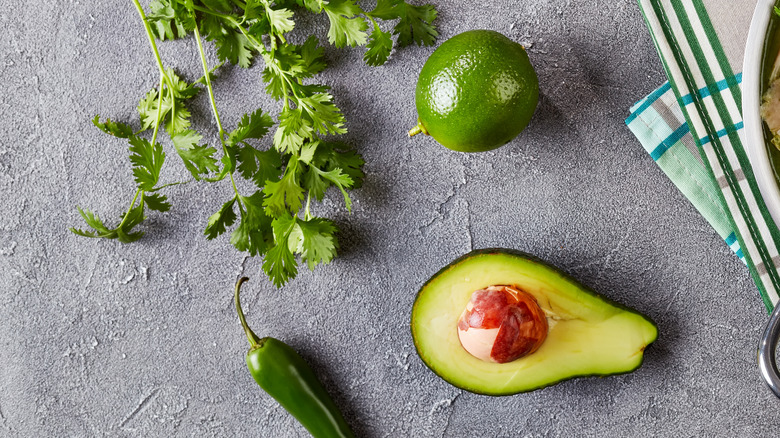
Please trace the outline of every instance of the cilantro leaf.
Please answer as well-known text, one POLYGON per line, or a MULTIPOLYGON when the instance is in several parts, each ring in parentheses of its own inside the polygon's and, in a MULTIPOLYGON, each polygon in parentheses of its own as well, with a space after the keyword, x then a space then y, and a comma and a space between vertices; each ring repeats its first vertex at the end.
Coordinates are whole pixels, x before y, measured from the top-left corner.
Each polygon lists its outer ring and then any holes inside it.
POLYGON ((319 174, 314 167, 309 167, 303 175, 302 185, 315 200, 322 201, 327 190, 330 186, 330 182, 319 174))
POLYGON ((225 144, 224 150, 224 154, 220 160, 223 165, 223 169, 221 173, 232 173, 236 168, 237 161, 237 157, 239 149, 238 147, 228 143, 225 144))
POLYGON ((272 223, 275 244, 265 254, 264 262, 262 266, 265 273, 269 276, 276 287, 281 287, 290 279, 297 275, 297 261, 294 254, 290 248, 288 240, 297 222, 297 218, 288 213, 275 219, 272 223))
POLYGON ((189 128, 190 124, 189 119, 191 115, 185 104, 185 100, 192 98, 198 93, 198 89, 193 84, 189 84, 177 75, 172 70, 168 69, 165 74, 168 79, 162 92, 162 99, 160 99, 160 90, 154 89, 150 90, 139 103, 138 108, 141 120, 142 130, 149 129, 157 123, 158 107, 160 107, 160 119, 164 124, 166 131, 171 135, 189 128))
POLYGON ((275 60, 264 54, 264 58, 266 67, 263 71, 262 76, 263 80, 266 84, 266 92, 272 96, 276 101, 281 99, 288 94, 287 93, 285 82, 291 76, 281 71, 275 60))
POLYGON ((374 23, 374 27, 367 45, 368 50, 364 55, 364 60, 368 65, 377 66, 384 64, 387 60, 392 50, 393 44, 390 34, 381 30, 378 25, 379 24, 374 23))
POLYGON ((193 0, 171 0, 171 4, 175 12, 177 24, 184 28, 186 32, 191 32, 196 28, 197 24, 193 0))
POLYGON ((319 146, 322 142, 319 140, 312 140, 304 143, 300 149, 298 159, 301 162, 305 164, 310 165, 315 156, 317 150, 319 146))
POLYGON ((297 261, 294 254, 300 254, 301 258, 312 271, 318 263, 328 264, 336 255, 337 242, 334 235, 336 228, 331 221, 320 218, 314 218, 303 220, 288 214, 286 214, 274 220, 272 224, 274 233, 275 245, 265 256, 263 267, 265 271, 271 278, 278 288, 297 274, 297 261))
POLYGON ((189 119, 191 114, 187 108, 180 102, 173 101, 170 108, 171 115, 165 123, 165 130, 171 135, 188 129, 190 125, 189 119))
POLYGON ((335 236, 336 228, 334 224, 328 220, 320 218, 313 218, 307 221, 298 220, 297 224, 300 230, 302 236, 301 241, 301 249, 300 253, 303 260, 305 260, 310 270, 314 270, 315 266, 320 263, 327 264, 336 256, 337 242, 335 236))
POLYGON ((233 4, 228 0, 200 0, 204 5, 213 10, 221 12, 229 12, 233 9, 233 4))
POLYGON ((274 9, 266 4, 266 16, 272 31, 277 34, 283 34, 292 31, 294 27, 294 23, 290 18, 294 15, 293 12, 287 9, 274 9))
POLYGON ((164 212, 169 211, 171 207, 171 204, 167 202, 167 196, 155 193, 147 193, 149 192, 143 194, 143 201, 149 209, 157 211, 164 212))
POLYGON ((102 238, 106 236, 104 236, 96 235, 96 233, 92 231, 85 230, 79 229, 81 228, 70 227, 69 230, 73 233, 79 236, 91 238, 102 238))
POLYGON ((338 107, 333 102, 333 96, 327 93, 319 93, 309 96, 305 96, 298 99, 297 103, 299 107, 311 121, 311 125, 321 134, 341 134, 346 133, 346 129, 343 127, 345 120, 343 115, 338 107))
POLYGON ((350 188, 354 189, 362 186, 364 175, 362 168, 364 161, 361 156, 347 145, 339 142, 324 142, 318 149, 317 159, 322 159, 324 163, 324 167, 330 171, 337 168, 350 177, 353 182, 350 188))
POLYGON ((240 164, 238 165, 237 169, 245 179, 251 180, 259 187, 263 187, 268 180, 274 181, 278 179, 281 175, 282 158, 278 151, 273 149, 265 151, 260 151, 249 145, 244 144, 238 151, 237 160, 240 164))
POLYGON ((217 161, 213 156, 216 150, 208 145, 200 145, 192 144, 190 148, 186 149, 180 148, 176 148, 186 167, 196 180, 201 180, 201 175, 205 175, 211 172, 217 172, 220 168, 216 165, 217 161))
MULTIPOLYGON (((139 103, 137 109, 138 110, 141 122, 142 130, 146 130, 155 125, 157 119, 158 97, 158 90, 155 88, 146 93, 139 103)), ((161 114, 161 121, 164 115, 161 114)))
POLYGON ((182 159, 185 166, 196 180, 200 180, 202 175, 218 171, 217 161, 213 156, 216 150, 206 145, 197 145, 202 140, 202 136, 193 130, 185 130, 171 136, 171 139, 177 152, 182 159))
POLYGON ((437 15, 437 11, 432 5, 428 4, 418 6, 412 5, 403 0, 378 0, 376 8, 369 13, 370 16, 386 20, 400 19, 394 29, 394 33, 398 35, 398 44, 402 47, 415 43, 418 45, 433 45, 438 34, 432 23, 435 19, 437 15))
POLYGON ((437 11, 433 6, 428 4, 419 6, 414 6, 402 1, 398 4, 400 19, 393 32, 398 35, 398 44, 402 47, 409 45, 413 42, 420 46, 424 45, 429 46, 433 45, 438 34, 435 28, 432 24, 437 15, 437 11))
POLYGON ((297 275, 297 261, 294 255, 289 249, 286 242, 278 243, 265 253, 265 257, 262 267, 264 271, 272 281, 277 288, 281 287, 297 275))
POLYGON ((186 130, 190 125, 189 119, 191 115, 184 102, 184 100, 194 97, 199 92, 197 88, 183 80, 170 69, 165 73, 169 80, 168 86, 170 87, 168 93, 164 94, 163 103, 163 113, 170 113, 170 116, 165 123, 165 129, 171 135, 186 130))
POLYGON ((227 202, 215 213, 208 218, 207 226, 204 232, 207 239, 211 240, 225 232, 227 227, 231 226, 237 218, 234 209, 234 205, 236 201, 236 197, 234 197, 227 202))
MULTIPOLYGON (((286 213, 272 221, 272 229, 275 242, 279 243, 288 240, 290 234, 295 228, 299 219, 296 216, 286 213)), ((289 251, 296 251, 295 247, 288 246, 289 251)))
POLYGON ((304 64, 303 69, 303 73, 297 76, 306 78, 311 77, 319 73, 325 69, 327 65, 324 59, 324 48, 320 47, 318 38, 316 36, 312 35, 305 41, 303 45, 297 46, 298 52, 299 52, 304 64))
MULTIPOLYGON (((264 13, 264 6, 261 0, 247 0, 244 9, 244 14, 243 16, 244 20, 248 20, 260 18, 264 18, 263 11, 264 13)), ((265 33, 264 31, 260 33, 265 33)))
POLYGON ((186 19, 186 24, 179 19, 180 16, 184 17, 187 16, 174 9, 175 1, 167 0, 154 0, 149 5, 151 13, 147 14, 147 19, 156 38, 162 41, 167 39, 171 40, 180 38, 186 35, 188 30, 192 30, 191 24, 195 24, 186 19))
POLYGON ((232 232, 230 241, 239 251, 248 251, 252 256, 265 253, 273 243, 273 235, 271 234, 272 222, 271 218, 264 213, 263 206, 263 193, 259 190, 249 197, 241 196, 238 198, 244 208, 241 212, 241 220, 238 227, 232 232))
POLYGON ((326 3, 326 0, 296 0, 298 5, 304 7, 308 10, 315 13, 320 13, 326 3))
POLYGON ((144 203, 142 202, 130 209, 124 217, 123 221, 116 230, 117 239, 123 243, 128 243, 139 240, 145 233, 141 231, 136 232, 132 232, 132 229, 139 224, 145 219, 144 210, 144 203))
POLYGON ((87 231, 74 228, 69 228, 73 233, 84 237, 97 238, 117 239, 123 243, 129 243, 140 239, 145 233, 141 231, 133 232, 132 229, 142 222, 145 218, 144 213, 144 203, 140 202, 129 210, 115 229, 109 229, 97 215, 88 210, 77 207, 80 214, 85 221, 94 231, 87 231))
POLYGON ((266 90, 274 99, 279 100, 286 97, 295 99, 298 94, 312 94, 317 91, 322 92, 329 87, 314 85, 302 85, 300 79, 309 78, 322 71, 327 65, 324 60, 324 49, 318 46, 319 40, 312 35, 301 45, 288 44, 279 46, 274 50, 262 54, 266 67, 263 72, 263 81, 267 83, 266 90))
POLYGON ((279 181, 266 181, 264 190, 265 194, 265 198, 262 203, 268 215, 272 217, 277 218, 288 212, 297 213, 302 206, 302 202, 304 191, 298 182, 298 175, 300 172, 299 163, 296 158, 291 157, 288 163, 283 176, 279 181))
POLYGON ((234 131, 229 134, 229 144, 236 144, 250 138, 253 139, 259 139, 265 136, 269 129, 274 123, 273 119, 266 113, 259 109, 249 115, 245 114, 234 131))
POLYGON ((344 193, 346 198, 346 192, 343 190, 346 188, 351 188, 353 184, 353 180, 345 173, 339 168, 335 168, 328 171, 324 171, 314 167, 320 175, 322 177, 329 181, 341 189, 344 193))
POLYGON ((200 134, 193 130, 188 129, 171 136, 171 139, 176 149, 188 149, 193 145, 197 145, 202 140, 202 136, 200 134))
POLYGON ((315 166, 309 166, 308 172, 305 175, 305 181, 312 195, 318 200, 322 200, 325 191, 331 183, 337 187, 343 194, 347 210, 351 212, 351 199, 346 190, 352 186, 353 182, 351 178, 339 168, 335 168, 329 171, 324 171, 315 166))
MULTIPOLYGON (((264 5, 259 5, 255 12, 260 14, 258 18, 248 19, 249 28, 244 30, 248 33, 247 34, 254 37, 258 41, 262 41, 264 35, 271 33, 271 28, 266 15, 264 13, 264 5)), ((245 10, 245 12, 252 14, 252 11, 245 10)), ((262 53, 263 49, 258 51, 262 53)), ((257 47, 253 48, 257 49, 257 47)))
POLYGON ((152 190, 159 180, 160 171, 165 159, 165 155, 159 142, 153 145, 147 140, 143 138, 135 136, 130 136, 129 141, 130 145, 129 149, 131 153, 130 158, 133 168, 133 173, 137 184, 140 189, 145 191, 152 190))
POLYGON ((300 47, 292 44, 288 44, 277 47, 273 52, 272 62, 274 63, 280 76, 290 78, 300 77, 304 74, 305 63, 300 51, 300 47))
POLYGON ((131 127, 125 123, 117 122, 112 121, 110 118, 106 118, 106 121, 101 123, 99 120, 99 115, 96 115, 92 122, 93 124, 104 132, 113 136, 120 138, 127 138, 133 135, 133 131, 131 127))
POLYGON ((294 153, 298 152, 305 139, 314 135, 314 129, 310 121, 303 118, 303 110, 299 108, 292 109, 285 106, 279 116, 279 123, 273 141, 275 148, 282 153, 294 153))
POLYGON ((316 200, 322 200, 327 189, 332 184, 338 187, 344 196, 347 209, 351 209, 351 200, 345 189, 361 187, 364 174, 362 170, 363 160, 359 155, 344 144, 335 142, 320 142, 317 147, 306 171, 303 176, 303 186, 316 200))
POLYGON ((220 61, 228 61, 241 67, 246 68, 250 67, 253 56, 254 56, 251 43, 243 33, 230 21, 214 15, 204 14, 200 21, 201 25, 201 29, 208 41, 214 42, 217 48, 217 54, 220 61))
POLYGON ((84 231, 80 229, 70 228, 71 231, 78 235, 86 237, 93 237, 116 238, 116 233, 105 226, 103 222, 98 215, 87 209, 83 209, 80 207, 77 208, 81 216, 89 227, 90 227, 95 231, 84 231))
POLYGON ((362 9, 355 4, 353 0, 332 0, 327 3, 323 3, 323 9, 326 13, 330 21, 330 27, 328 33, 328 40, 335 46, 340 48, 349 45, 353 47, 365 44, 367 37, 365 31, 368 27, 366 21, 360 16, 362 9))
POLYGON ((145 235, 145 232, 140 231, 136 232, 126 232, 118 228, 117 233, 117 238, 120 242, 125 243, 130 243, 134 242, 138 240, 145 235))
POLYGON ((173 97, 177 99, 189 99, 198 94, 199 90, 194 84, 190 84, 177 75, 174 70, 169 68, 164 71, 169 80, 169 84, 173 93, 173 97))
POLYGON ((367 15, 385 20, 392 20, 400 18, 398 8, 398 4, 403 2, 403 0, 377 0, 376 7, 367 15))
POLYGON ((292 83, 293 93, 288 97, 295 105, 294 109, 288 105, 283 108, 279 116, 279 124, 274 136, 274 146, 282 153, 290 152, 297 153, 303 144, 305 139, 314 139, 315 133, 326 134, 342 134, 346 132, 344 125, 345 120, 341 111, 333 102, 333 96, 326 92, 330 87, 319 85, 304 85, 292 83))

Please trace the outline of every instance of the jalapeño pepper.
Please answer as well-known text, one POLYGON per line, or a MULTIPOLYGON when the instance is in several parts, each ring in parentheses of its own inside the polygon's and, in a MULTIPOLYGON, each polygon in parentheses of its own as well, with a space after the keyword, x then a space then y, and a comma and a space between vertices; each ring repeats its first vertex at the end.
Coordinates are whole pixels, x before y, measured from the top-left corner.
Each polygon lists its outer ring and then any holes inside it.
POLYGON ((260 387, 271 396, 292 415, 316 438, 353 438, 354 436, 339 410, 311 368, 297 352, 284 342, 271 337, 260 338, 248 327, 240 303, 239 295, 241 286, 249 278, 243 277, 236 283, 234 299, 239 318, 250 344, 250 348, 245 359, 251 374, 260 387))

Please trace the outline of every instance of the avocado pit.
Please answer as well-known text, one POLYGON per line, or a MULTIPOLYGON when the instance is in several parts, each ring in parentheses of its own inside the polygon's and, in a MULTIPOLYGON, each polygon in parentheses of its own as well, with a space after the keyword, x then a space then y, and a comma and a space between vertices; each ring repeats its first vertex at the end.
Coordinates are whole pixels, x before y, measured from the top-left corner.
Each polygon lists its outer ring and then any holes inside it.
POLYGON ((494 285, 473 292, 465 309, 459 318, 457 327, 459 339, 463 348, 472 355, 486 362, 503 363, 511 362, 536 351, 543 343, 547 337, 548 327, 546 316, 533 296, 514 286, 494 285))

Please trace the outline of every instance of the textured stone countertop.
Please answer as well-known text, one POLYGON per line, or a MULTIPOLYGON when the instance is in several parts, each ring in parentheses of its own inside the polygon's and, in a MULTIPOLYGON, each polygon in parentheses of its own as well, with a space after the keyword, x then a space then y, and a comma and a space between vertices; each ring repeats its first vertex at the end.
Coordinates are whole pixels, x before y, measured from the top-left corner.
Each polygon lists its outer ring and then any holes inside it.
MULTIPOLYGON (((259 272, 261 260, 235 251, 225 235, 210 242, 201 235, 205 222, 230 192, 227 184, 190 183, 166 190, 174 209, 150 215, 144 239, 131 245, 77 237, 66 230, 82 223, 75 206, 90 207, 106 218, 115 218, 126 208, 134 188, 125 143, 102 134, 89 121, 97 114, 137 124, 136 103, 158 80, 153 56, 131 1, 32 1, 3 6, 0 16, 3 87, 0 132, 0 187, 4 214, 0 215, 0 436, 303 437, 307 432, 252 381, 243 359, 247 346, 232 304, 232 285, 240 274, 251 276, 244 296, 249 319, 257 332, 281 338, 296 348, 317 370, 359 437, 678 436, 767 436, 778 433, 780 405, 756 373, 755 349, 767 315, 745 267, 655 165, 623 123, 631 105, 666 80, 636 1, 436 1, 440 41, 467 29, 493 28, 526 45, 539 76, 542 97, 530 127, 508 146, 483 154, 451 153, 428 138, 407 139, 406 132, 416 120, 413 97, 417 74, 433 48, 410 46, 394 53, 387 65, 375 68, 361 64, 363 49, 325 49, 330 66, 319 80, 330 85, 348 120, 346 140, 366 158, 364 187, 353 192, 354 212, 347 215, 335 194, 316 210, 333 218, 340 228, 340 257, 276 290, 259 272), (409 329, 410 310, 417 290, 430 275, 466 251, 487 247, 512 247, 546 259, 605 296, 640 310, 657 321, 661 334, 638 371, 627 375, 572 380, 528 394, 494 398, 463 392, 434 376, 416 355, 409 329)), ((243 113, 261 107, 275 114, 279 105, 263 92, 260 64, 251 68, 223 67, 214 82, 222 115, 231 127, 243 113)), ((201 76, 197 49, 190 39, 160 45, 163 61, 191 79, 201 76)), ((195 125, 215 132, 205 92, 192 105, 195 125)), ((301 27, 324 38, 326 22, 323 17, 299 21, 301 27)), ((168 176, 184 178, 185 170, 172 151, 168 176)), ((217 60, 212 46, 208 44, 209 63, 217 60)))

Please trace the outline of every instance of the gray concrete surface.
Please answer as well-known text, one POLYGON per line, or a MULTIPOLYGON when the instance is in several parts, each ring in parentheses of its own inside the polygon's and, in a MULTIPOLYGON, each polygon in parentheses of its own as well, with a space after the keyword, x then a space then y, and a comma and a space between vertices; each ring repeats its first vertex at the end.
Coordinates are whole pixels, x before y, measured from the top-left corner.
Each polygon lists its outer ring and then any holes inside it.
MULTIPOLYGON (((125 209, 133 188, 124 142, 100 134, 89 121, 96 114, 136 122, 135 103, 157 80, 153 58, 130 0, 93 2, 36 0, 19 3, 4 2, 0 15, 3 88, 0 131, 0 187, 4 214, 0 215, 0 436, 305 437, 305 431, 253 383, 242 358, 248 348, 231 303, 232 284, 241 273, 253 277, 245 291, 248 317, 257 332, 284 339, 314 364, 359 437, 674 436, 771 436, 780 426, 780 403, 762 384, 755 365, 755 345, 767 316, 745 268, 648 157, 623 123, 628 107, 665 79, 636 2, 510 1, 468 2, 437 0, 441 40, 472 27, 494 29, 526 44, 539 75, 543 97, 531 125, 516 141, 494 152, 471 155, 450 152, 427 138, 406 139, 405 132, 414 122, 413 94, 417 73, 433 48, 411 47, 395 53, 386 66, 371 69, 360 62, 363 50, 326 50, 331 66, 323 75, 348 119, 348 140, 366 157, 366 186, 354 193, 354 214, 345 214, 334 197, 316 210, 335 218, 340 227, 341 254, 333 264, 302 275, 278 291, 258 272, 261 261, 236 252, 224 237, 208 242, 201 235, 206 219, 230 193, 226 184, 189 184, 168 190, 174 208, 167 214, 151 214, 145 239, 131 245, 75 237, 66 228, 81 224, 75 205, 87 206, 112 219, 125 209), (647 351, 645 365, 631 375, 573 380, 529 394, 494 398, 462 392, 434 376, 416 355, 407 323, 416 290, 434 272, 469 249, 495 246, 517 248, 547 259, 606 296, 643 311, 659 323, 660 339, 647 351)), ((263 94, 259 64, 250 69, 223 68, 215 84, 221 112, 229 125, 259 106, 275 113, 279 105, 263 94)), ((193 40, 161 44, 164 62, 190 78, 201 75, 193 40)), ((192 108, 197 126, 209 130, 212 120, 204 93, 192 108)), ((299 22, 301 27, 325 37, 323 17, 299 22)), ((184 170, 172 153, 165 179, 183 178, 184 170)))

